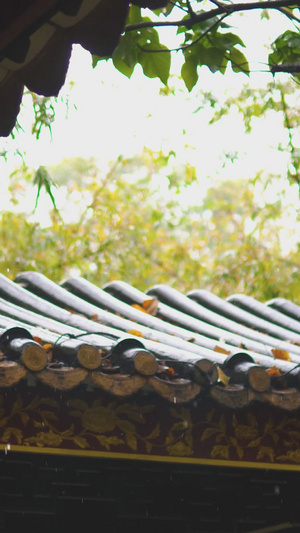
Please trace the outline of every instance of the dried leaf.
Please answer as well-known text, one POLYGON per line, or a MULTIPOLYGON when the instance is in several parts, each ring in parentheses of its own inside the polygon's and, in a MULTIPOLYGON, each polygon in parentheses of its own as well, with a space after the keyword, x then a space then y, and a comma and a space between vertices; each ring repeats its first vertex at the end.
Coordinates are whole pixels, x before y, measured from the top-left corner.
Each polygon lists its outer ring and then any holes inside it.
POLYGON ((33 340, 42 346, 43 346, 44 342, 43 341, 40 337, 37 336, 33 336, 33 340))
POLYGON ((229 384, 229 378, 217 364, 218 376, 218 381, 222 383, 223 383, 224 386, 228 386, 229 384))
POLYGON ((274 365, 272 368, 268 368, 266 371, 269 376, 282 375, 282 373, 279 368, 274 365))
POLYGON ((76 314, 76 310, 75 312, 72 308, 67 307, 65 308, 69 313, 74 314, 76 314))
POLYGON ((227 350, 224 348, 218 345, 217 344, 214 348, 214 351, 220 353, 222 353, 226 355, 230 355, 232 353, 228 350, 227 350))
POLYGON ((140 331, 132 329, 133 330, 129 330, 128 333, 128 334, 133 335, 140 337, 143 337, 143 335, 140 331))
POLYGON ((166 373, 167 373, 172 377, 176 376, 175 375, 175 371, 174 368, 170 367, 168 369, 167 367, 166 373))
POLYGON ((50 351, 52 349, 53 345, 50 343, 46 343, 42 345, 45 351, 50 351))
POLYGON ((143 302, 142 306, 145 311, 153 316, 156 316, 158 308, 158 304, 159 304, 158 300, 155 298, 151 298, 153 299, 148 299, 144 301, 143 302))
POLYGON ((136 309, 144 313, 147 313, 148 314, 146 310, 141 306, 138 304, 132 304, 131 306, 136 309))
POLYGON ((288 351, 279 349, 272 348, 271 351, 274 357, 275 358, 287 361, 291 361, 290 355, 288 351))

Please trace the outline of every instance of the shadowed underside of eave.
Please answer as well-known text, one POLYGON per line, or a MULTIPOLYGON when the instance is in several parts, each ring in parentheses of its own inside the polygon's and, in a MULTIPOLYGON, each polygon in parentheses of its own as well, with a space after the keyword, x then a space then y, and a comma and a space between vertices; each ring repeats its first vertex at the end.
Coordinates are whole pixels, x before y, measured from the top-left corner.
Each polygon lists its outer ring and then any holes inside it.
MULTIPOLYGON (((91 53, 103 57, 110 57, 117 45, 124 28, 130 2, 125 0, 12 0, 0 6, 0 136, 8 136, 15 125, 25 87, 38 94, 46 96, 57 96, 65 81, 73 44, 80 44, 91 53)), ((134 4, 144 7, 158 7, 166 4, 166 0, 135 0, 134 4)))

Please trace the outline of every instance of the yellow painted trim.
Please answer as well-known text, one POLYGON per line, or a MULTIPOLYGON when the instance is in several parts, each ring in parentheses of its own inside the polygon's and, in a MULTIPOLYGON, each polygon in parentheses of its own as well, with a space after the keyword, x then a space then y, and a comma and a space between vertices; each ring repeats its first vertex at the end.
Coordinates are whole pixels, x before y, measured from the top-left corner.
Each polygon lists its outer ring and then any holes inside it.
POLYGON ((126 459, 140 461, 163 462, 167 463, 186 464, 232 467, 288 471, 300 471, 300 464, 283 464, 271 463, 224 460, 218 460, 195 458, 186 457, 164 456, 140 454, 105 452, 86 450, 75 450, 41 447, 36 447, 16 445, 6 445, 0 444, 0 450, 4 451, 7 455, 12 452, 25 452, 41 454, 46 454, 70 456, 78 456, 98 458, 121 459, 126 459))

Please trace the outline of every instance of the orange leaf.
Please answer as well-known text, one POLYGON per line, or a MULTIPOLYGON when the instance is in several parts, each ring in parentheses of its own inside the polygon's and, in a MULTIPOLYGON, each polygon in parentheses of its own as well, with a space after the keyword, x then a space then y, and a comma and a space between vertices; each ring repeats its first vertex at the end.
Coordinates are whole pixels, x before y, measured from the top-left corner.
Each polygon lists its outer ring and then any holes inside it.
POLYGON ((33 340, 42 346, 43 346, 44 343, 43 342, 41 338, 37 336, 35 336, 34 335, 33 340))
POLYGON ((140 331, 132 329, 133 330, 129 330, 128 333, 129 334, 134 335, 139 337, 143 337, 143 335, 140 331))
POLYGON ((288 351, 279 349, 272 348, 271 351, 274 357, 275 358, 287 361, 291 361, 290 355, 288 351))
POLYGON ((220 346, 216 345, 214 348, 214 351, 220 353, 222 353, 226 355, 230 355, 232 353, 228 350, 227 350, 224 348, 220 346))
POLYGON ((165 371, 169 374, 169 375, 173 377, 175 375, 175 371, 174 368, 170 367, 165 371))
POLYGON ((132 304, 131 306, 136 309, 142 312, 147 313, 147 312, 143 307, 138 304, 132 304))
POLYGON ((49 343, 45 343, 44 345, 43 343, 43 348, 47 351, 51 350, 53 345, 49 343))
POLYGON ((150 314, 154 316, 156 316, 158 308, 158 300, 155 298, 154 298, 143 301, 142 307, 145 311, 150 314))
POLYGON ((268 368, 266 371, 268 375, 272 376, 277 375, 282 375, 282 373, 279 368, 278 369, 275 365, 271 368, 268 368))

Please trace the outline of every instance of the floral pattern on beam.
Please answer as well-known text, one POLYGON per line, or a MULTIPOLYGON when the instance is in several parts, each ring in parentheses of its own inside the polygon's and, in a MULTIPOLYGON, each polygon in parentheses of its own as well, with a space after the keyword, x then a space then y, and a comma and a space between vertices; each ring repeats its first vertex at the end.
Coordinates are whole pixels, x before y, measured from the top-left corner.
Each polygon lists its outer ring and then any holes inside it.
POLYGON ((169 460, 216 461, 231 461, 280 465, 300 465, 300 420, 295 412, 290 414, 268 406, 255 404, 237 412, 223 408, 210 400, 202 400, 187 406, 172 405, 154 395, 136 395, 129 400, 113 399, 108 394, 81 391, 80 397, 72 393, 56 394, 52 391, 46 396, 36 391, 28 393, 28 389, 15 394, 13 390, 0 395, 0 443, 3 447, 8 446, 40 451, 44 447, 45 453, 66 450, 75 455, 79 451, 94 452, 119 456, 131 454, 133 459, 142 456, 146 459, 150 456, 169 460))

